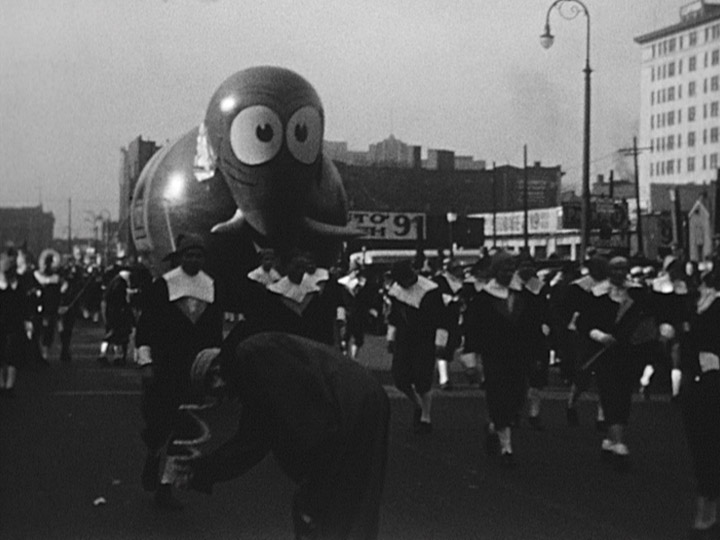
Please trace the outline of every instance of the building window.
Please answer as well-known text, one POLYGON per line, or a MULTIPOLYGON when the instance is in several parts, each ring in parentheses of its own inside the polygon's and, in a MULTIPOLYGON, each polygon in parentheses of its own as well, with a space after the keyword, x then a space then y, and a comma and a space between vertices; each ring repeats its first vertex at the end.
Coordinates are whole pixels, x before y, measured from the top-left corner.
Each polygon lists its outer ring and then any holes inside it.
POLYGON ((674 77, 675 73, 675 64, 674 62, 670 62, 667 69, 668 77, 674 77))
POLYGON ((673 150, 674 148, 674 136, 672 135, 668 135, 667 138, 666 146, 667 150, 673 150))
POLYGON ((715 170, 718 166, 718 155, 717 153, 714 153, 710 154, 710 168, 715 170))
POLYGON ((707 93, 708 89, 708 81, 706 77, 703 81, 703 93, 707 93))
POLYGON ((716 49, 712 51, 711 62, 712 66, 717 65, 720 63, 720 49, 716 49))
POLYGON ((669 111, 667 114, 667 125, 670 126, 674 125, 675 122, 674 111, 669 111))
POLYGON ((719 101, 715 101, 711 103, 710 114, 711 117, 718 117, 719 107, 719 101))
POLYGON ((675 89, 674 87, 670 87, 668 88, 667 89, 667 101, 674 101, 675 95, 675 89))
POLYGON ((676 40, 675 38, 671 38, 668 42, 668 52, 671 53, 675 51, 676 44, 676 40))
MULTIPOLYGON (((695 46, 697 43, 697 33, 698 32, 694 31, 688 34, 688 45, 691 46, 695 46)), ((653 52, 654 54, 654 50, 653 49, 653 52)), ((653 48, 654 49, 654 45, 653 48)))
POLYGON ((688 108, 688 122, 693 122, 695 119, 696 109, 695 111, 695 106, 692 106, 688 108))
POLYGON ((678 62, 678 75, 681 75, 682 73, 683 61, 681 58, 678 62))
POLYGON ((677 143, 676 145, 678 149, 681 148, 682 144, 682 136, 679 132, 677 135, 677 143))
POLYGON ((707 155, 703 155, 702 164, 702 169, 705 170, 707 169, 707 155))
POLYGON ((680 124, 682 123, 682 109, 678 109, 677 114, 677 123, 680 124))
POLYGON ((651 91, 650 98, 651 105, 654 105, 654 101, 655 93, 654 91, 651 91))
POLYGON ((651 48, 652 52, 652 58, 655 58, 656 54, 656 46, 654 45, 653 44, 651 48))
POLYGON ((682 99, 682 86, 680 83, 677 88, 677 96, 678 100, 682 99))
POLYGON ((688 84, 688 97, 692 97, 696 95, 696 82, 691 80, 688 84))
POLYGON ((707 117, 707 103, 704 103, 703 106, 703 119, 706 119, 707 117))
POLYGON ((671 160, 667 160, 665 170, 668 175, 674 174, 674 160, 670 159, 671 160))
POLYGON ((676 161, 676 171, 679 175, 681 172, 681 160, 679 157, 676 161))
POLYGON ((695 133, 694 131, 690 131, 689 133, 688 131, 687 143, 688 147, 694 147, 695 145, 695 133))
POLYGON ((695 157, 688 157, 687 160, 687 171, 692 173, 695 169, 695 157))
POLYGON ((691 72, 696 70, 696 64, 697 60, 695 55, 692 56, 688 58, 688 70, 691 72))
POLYGON ((720 131, 718 127, 714 127, 710 129, 710 142, 712 143, 716 143, 720 140, 719 137, 719 131, 720 131))
POLYGON ((718 91, 720 88, 720 76, 716 75, 712 77, 711 76, 710 87, 711 91, 718 91))

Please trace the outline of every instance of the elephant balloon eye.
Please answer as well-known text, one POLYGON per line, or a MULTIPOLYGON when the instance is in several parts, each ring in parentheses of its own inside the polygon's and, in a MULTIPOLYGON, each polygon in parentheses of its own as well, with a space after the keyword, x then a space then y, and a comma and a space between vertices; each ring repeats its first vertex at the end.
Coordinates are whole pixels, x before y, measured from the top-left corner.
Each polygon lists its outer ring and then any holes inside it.
POLYGON ((307 140, 308 134, 308 130, 306 125, 302 124, 298 124, 295 128, 295 137, 297 141, 303 143, 307 140))
POLYGON ((261 141, 265 143, 271 142, 274 134, 272 126, 265 124, 265 125, 256 127, 256 132, 257 138, 261 141))
POLYGON ((319 110, 310 106, 306 106, 299 109, 291 116, 286 129, 286 135, 288 148, 293 156, 299 161, 305 164, 311 164, 315 162, 320 152, 323 136, 323 128, 321 115, 319 110))
POLYGON ((282 124, 278 115, 271 108, 261 105, 256 105, 241 110, 233 120, 230 130, 230 142, 233 151, 238 160, 247 165, 257 165, 267 162, 276 156, 282 145, 282 124))

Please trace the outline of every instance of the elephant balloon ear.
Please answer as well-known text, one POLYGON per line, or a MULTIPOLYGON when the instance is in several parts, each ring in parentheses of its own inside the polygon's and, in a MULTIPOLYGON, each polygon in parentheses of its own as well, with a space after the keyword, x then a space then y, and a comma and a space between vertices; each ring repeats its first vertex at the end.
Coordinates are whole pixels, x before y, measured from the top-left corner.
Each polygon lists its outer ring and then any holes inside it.
POLYGON ((199 125, 196 146, 196 151, 193 163, 193 172, 197 181, 202 182, 211 178, 214 176, 217 162, 217 156, 209 140, 207 129, 204 122, 199 125))

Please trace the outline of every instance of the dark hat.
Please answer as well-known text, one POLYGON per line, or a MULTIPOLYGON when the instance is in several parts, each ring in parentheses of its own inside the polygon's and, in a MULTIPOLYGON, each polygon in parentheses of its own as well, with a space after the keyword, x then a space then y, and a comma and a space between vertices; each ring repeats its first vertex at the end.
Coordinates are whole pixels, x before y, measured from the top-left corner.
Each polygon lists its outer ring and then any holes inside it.
POLYGON ((490 260, 489 273, 490 277, 496 277, 501 268, 505 266, 510 264, 515 265, 515 259, 512 254, 506 251, 501 249, 492 255, 490 260))
POLYGON ((403 260, 393 263, 391 271, 391 278, 397 282, 413 280, 416 276, 416 272, 413 268, 412 261, 408 259, 409 260, 403 260))
POLYGON ((178 235, 175 244, 175 251, 172 252, 165 256, 163 260, 169 260, 170 258, 179 256, 186 251, 190 249, 199 249, 206 253, 206 246, 203 237, 197 234, 191 233, 182 233, 178 235))

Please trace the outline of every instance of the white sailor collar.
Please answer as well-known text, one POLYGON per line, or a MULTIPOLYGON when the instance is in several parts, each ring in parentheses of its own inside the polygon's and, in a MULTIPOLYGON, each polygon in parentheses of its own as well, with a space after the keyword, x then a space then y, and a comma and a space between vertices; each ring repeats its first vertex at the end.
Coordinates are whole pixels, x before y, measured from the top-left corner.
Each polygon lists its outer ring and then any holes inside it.
POLYGON ((337 282, 354 295, 356 292, 358 287, 362 286, 366 283, 366 279, 363 277, 359 277, 357 272, 354 271, 338 279, 337 282))
POLYGON ((195 276, 191 276, 184 272, 180 266, 162 275, 167 284, 169 301, 173 302, 181 298, 186 297, 194 298, 209 303, 213 303, 215 298, 214 283, 213 279, 208 275, 202 271, 198 272, 195 276))
POLYGON ((712 305, 720 296, 720 292, 713 293, 703 296, 701 296, 698 300, 696 307, 697 314, 701 314, 709 309, 712 305))
POLYGON ((16 279, 12 281, 9 281, 4 273, 0 273, 0 290, 4 291, 9 288, 13 290, 17 289, 19 285, 19 281, 16 279))
POLYGON ((33 274, 36 280, 39 284, 43 286, 53 284, 57 284, 60 282, 60 278, 59 274, 55 273, 48 275, 43 273, 36 269, 33 274))
POLYGON ((458 278, 446 271, 441 274, 445 279, 454 295, 462 288, 463 284, 463 279, 458 278))
POLYGON ((305 273, 300 284, 295 284, 286 276, 274 283, 267 286, 268 290, 300 305, 309 294, 315 293, 320 291, 319 286, 305 273))
POLYGON ((671 281, 669 274, 662 274, 653 280, 652 285, 652 291, 661 294, 670 294, 674 293, 680 295, 687 295, 688 291, 687 284, 682 280, 671 281))
POLYGON ((394 282, 388 292, 389 296, 401 302, 409 305, 415 308, 419 308, 422 301, 426 293, 437 288, 438 284, 431 280, 423 276, 418 276, 416 283, 406 289, 394 282))
POLYGON ((599 283, 603 283, 604 280, 600 282, 596 282, 590 275, 585 275, 573 281, 571 284, 577 286, 586 292, 590 292, 595 285, 599 283))
POLYGON ((541 280, 536 276, 532 276, 531 278, 524 283, 524 288, 537 297, 541 293, 543 288, 543 284, 541 280))
POLYGON ((517 292, 520 290, 521 286, 518 281, 514 280, 508 286, 504 286, 497 282, 498 281, 494 278, 484 285, 483 291, 496 298, 504 300, 508 298, 511 290, 517 292))
POLYGON ((303 278, 303 281, 307 280, 315 285, 322 282, 329 280, 329 273, 328 269, 317 267, 313 274, 306 273, 303 278))
POLYGON ((257 267, 246 275, 251 280, 259 283, 266 286, 277 281, 282 277, 276 269, 272 268, 266 272, 261 265, 257 267))
POLYGON ((610 293, 612 286, 609 280, 606 279, 599 282, 596 282, 587 289, 586 290, 582 284, 581 286, 584 290, 588 291, 595 297, 603 296, 610 293))

